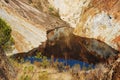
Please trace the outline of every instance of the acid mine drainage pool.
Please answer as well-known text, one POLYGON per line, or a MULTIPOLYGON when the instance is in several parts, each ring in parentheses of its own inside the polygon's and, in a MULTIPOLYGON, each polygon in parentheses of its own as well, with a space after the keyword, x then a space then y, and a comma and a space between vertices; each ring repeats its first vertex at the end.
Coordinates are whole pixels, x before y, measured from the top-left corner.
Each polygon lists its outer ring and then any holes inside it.
POLYGON ((105 43, 99 40, 94 39, 92 38, 88 38, 77 36, 73 34, 73 28, 65 27, 61 27, 63 28, 58 28, 47 31, 47 41, 42 43, 43 44, 38 47, 39 48, 35 48, 30 51, 26 53, 22 53, 13 55, 12 57, 17 58, 15 59, 22 58, 22 57, 26 60, 30 61, 32 64, 35 61, 41 61, 41 59, 38 59, 34 57, 35 55, 36 57, 37 53, 41 52, 42 54, 43 55, 48 57, 48 59, 50 59, 52 55, 54 58, 54 62, 57 58, 58 60, 58 62, 62 62, 68 65, 72 66, 76 64, 80 64, 82 67, 83 65, 88 66, 89 64, 93 64, 94 65, 100 63, 104 63, 109 57, 114 56, 119 52, 117 51, 105 43))

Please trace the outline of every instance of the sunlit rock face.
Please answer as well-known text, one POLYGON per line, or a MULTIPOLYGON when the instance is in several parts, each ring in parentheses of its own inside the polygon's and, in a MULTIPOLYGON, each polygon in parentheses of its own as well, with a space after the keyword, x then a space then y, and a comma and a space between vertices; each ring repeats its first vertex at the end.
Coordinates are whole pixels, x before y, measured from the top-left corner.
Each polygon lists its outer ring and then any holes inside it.
MULTIPOLYGON (((14 49, 13 53, 21 52, 25 52, 30 50, 35 47, 38 47, 38 44, 41 44, 39 43, 46 40, 46 35, 45 31, 42 27, 42 26, 39 25, 37 26, 30 22, 27 22, 29 21, 23 18, 30 14, 26 14, 28 13, 24 12, 24 10, 25 9, 29 10, 30 8, 24 4, 16 1, 15 2, 11 1, 8 3, 7 3, 3 0, 4 1, 0 1, 1 4, 0 9, 0 17, 2 17, 11 27, 12 31, 12 35, 14 39, 15 43, 15 51, 14 49), (19 9, 22 7, 23 7, 24 5, 24 9, 19 9), (41 35, 42 33, 42 37, 41 35)), ((37 10, 33 9, 33 11, 34 11, 38 13, 40 13, 37 10)))
MULTIPOLYGON (((15 46, 17 51, 20 52, 28 51, 38 46, 42 42, 46 41, 46 31, 57 27, 61 27, 65 26, 68 27, 69 25, 64 22, 65 21, 70 24, 71 27, 73 27, 76 29, 72 32, 76 35, 82 37, 88 38, 92 38, 104 42, 108 45, 117 50, 120 50, 120 20, 120 0, 48 0, 48 3, 47 0, 22 0, 1 0, 0 3, 0 17, 2 17, 4 19, 11 25, 13 33, 12 31, 13 38, 15 39, 15 46), (59 12, 61 20, 59 17, 54 16, 50 14, 46 14, 47 12, 49 13, 49 9, 51 9, 51 7, 49 4, 49 3, 59 12), (37 9, 35 7, 39 7, 39 10, 37 9), (38 4, 41 3, 40 5, 38 4)), ((96 43, 96 45, 100 46, 100 45, 96 43)))
POLYGON ((81 21, 76 28, 74 32, 75 34, 83 37, 93 38, 103 41, 114 48, 118 50, 119 49, 119 45, 116 44, 118 43, 113 40, 120 35, 120 24, 115 22, 112 18, 111 20, 108 15, 104 12, 103 12, 101 13, 100 13, 96 15, 92 18, 89 17, 87 20, 88 21, 83 22, 81 19, 81 21))
POLYGON ((112 47, 117 50, 120 50, 120 0, 50 0, 49 2, 59 11, 61 18, 62 19, 69 23, 70 23, 71 27, 75 27, 74 34, 83 37, 92 38, 97 39, 106 43, 112 47))
POLYGON ((79 22, 80 16, 83 12, 83 8, 87 7, 90 2, 90 0, 48 0, 50 4, 54 6, 59 12, 61 19, 62 19, 67 22, 72 26, 70 27, 76 27, 76 24, 79 22))
POLYGON ((21 52, 26 52, 34 48, 39 46, 41 43, 42 42, 46 41, 47 37, 46 39, 46 30, 48 30, 56 27, 65 26, 70 26, 68 25, 58 17, 54 16, 55 15, 50 15, 45 13, 41 10, 39 10, 33 7, 32 4, 28 3, 28 0, 0 0, 0 17, 2 18, 11 26, 12 30, 12 35, 15 41, 15 48, 14 53, 21 52))

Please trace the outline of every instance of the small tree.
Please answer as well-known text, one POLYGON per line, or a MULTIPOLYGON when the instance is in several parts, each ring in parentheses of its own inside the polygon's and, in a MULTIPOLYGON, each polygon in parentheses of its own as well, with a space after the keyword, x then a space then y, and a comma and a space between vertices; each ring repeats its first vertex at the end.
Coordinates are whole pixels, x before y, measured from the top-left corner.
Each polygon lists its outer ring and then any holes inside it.
POLYGON ((48 60, 46 56, 43 56, 42 61, 41 63, 42 67, 46 68, 46 67, 50 66, 50 62, 48 60))

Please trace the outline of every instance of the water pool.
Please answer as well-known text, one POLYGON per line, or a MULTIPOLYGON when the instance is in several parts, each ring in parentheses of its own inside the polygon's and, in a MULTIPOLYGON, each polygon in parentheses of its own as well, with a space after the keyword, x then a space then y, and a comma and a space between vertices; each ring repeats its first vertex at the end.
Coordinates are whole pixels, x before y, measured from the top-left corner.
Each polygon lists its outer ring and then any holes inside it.
MULTIPOLYGON (((72 67, 76 64, 79 64, 82 69, 83 65, 84 67, 88 67, 91 66, 92 68, 96 67, 92 64, 90 64, 77 60, 70 59, 68 60, 57 58, 59 59, 54 59, 54 61, 58 60, 56 61, 61 62, 65 65, 67 64, 68 65, 71 67, 72 67)), ((34 57, 28 57, 24 58, 24 61, 31 61, 29 62, 33 64, 35 62, 33 61, 41 62, 42 60, 42 59, 34 57)), ((48 58, 49 61, 52 59, 48 58)))

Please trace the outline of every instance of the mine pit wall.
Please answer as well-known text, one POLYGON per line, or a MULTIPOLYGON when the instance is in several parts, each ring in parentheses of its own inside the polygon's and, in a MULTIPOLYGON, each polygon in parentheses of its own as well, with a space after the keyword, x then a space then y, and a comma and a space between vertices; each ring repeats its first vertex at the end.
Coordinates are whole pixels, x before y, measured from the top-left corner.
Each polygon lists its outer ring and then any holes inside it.
POLYGON ((75 28, 74 33, 76 35, 83 37, 89 38, 93 38, 101 41, 104 42, 113 48, 119 51, 120 51, 120 0, 75 0, 77 1, 71 0, 49 0, 49 3, 58 10, 59 10, 59 12, 61 19, 67 22, 73 27, 75 28), (62 4, 59 4, 60 3, 62 4))
MULTIPOLYGON (((53 54, 57 57, 62 57, 62 58, 66 55, 73 59, 82 60, 86 62, 92 62, 96 63, 97 62, 104 61, 104 59, 109 57, 110 56, 114 56, 117 52, 118 54, 120 37, 119 38, 120 33, 119 14, 119 7, 118 7, 120 2, 119 0, 115 2, 111 3, 111 0, 110 3, 115 7, 111 10, 113 10, 114 14, 110 13, 110 11, 108 13, 108 9, 106 10, 104 6, 108 3, 104 3, 103 4, 103 0, 98 0, 100 1, 94 0, 95 1, 85 0, 79 0, 75 1, 71 0, 54 0, 56 4, 57 4, 61 3, 58 1, 62 1, 61 5, 53 6, 57 8, 59 12, 61 19, 49 15, 32 7, 30 7, 30 5, 25 4, 20 1, 11 0, 9 3, 5 3, 4 0, 2 0, 2 3, 0 3, 0 16, 2 17, 12 25, 13 31, 13 37, 15 38, 16 42, 16 48, 18 48, 19 52, 26 52, 34 48, 40 44, 40 42, 44 42, 46 40, 46 33, 44 29, 42 28, 45 27, 47 31, 48 30, 52 29, 54 30, 47 34, 47 36, 48 40, 44 43, 46 43, 44 47, 42 43, 41 47, 42 51, 45 55, 50 56, 53 54), (68 28, 63 28, 55 29, 54 28, 58 27, 60 26, 64 26, 68 27, 69 25, 64 22, 65 21, 71 25, 71 27, 73 27, 76 29, 68 28), (62 2, 63 3, 65 4, 63 5, 67 7, 63 9, 61 6, 62 2), (17 10, 15 9, 18 9, 23 10, 22 14, 17 10), (116 12, 118 17, 116 19, 114 16, 116 12), (23 30, 27 30, 27 34, 23 32, 23 30), (102 3, 104 7, 99 7, 102 3), (96 7, 95 3, 100 4, 96 7), (16 8, 12 6, 13 3, 16 7, 16 8), (66 4, 65 1, 70 2, 66 4), (35 19, 35 23, 33 22, 35 19), (36 35, 36 31, 37 29, 37 33, 36 35), (63 11, 60 10, 64 9, 63 10, 63 11), (29 15, 24 15, 27 14, 29 15), (33 36, 30 35, 32 34, 33 36), (25 47, 22 46, 24 45, 25 47)), ((51 1, 53 0, 48 0, 51 1)))

